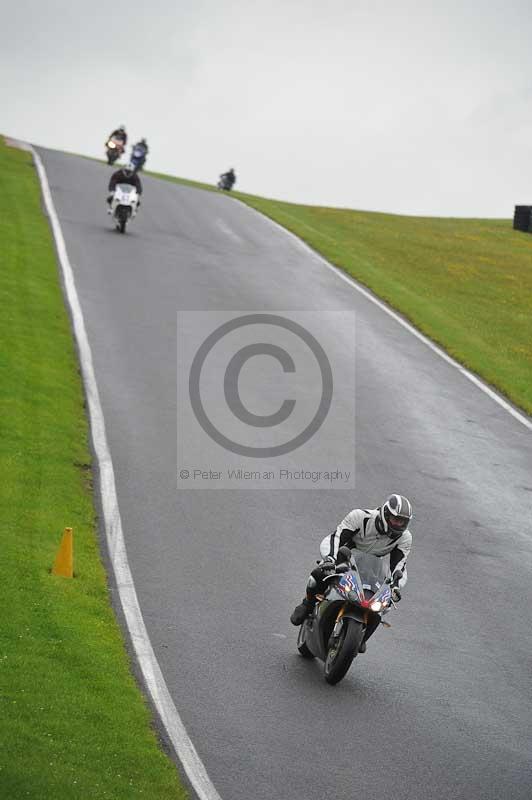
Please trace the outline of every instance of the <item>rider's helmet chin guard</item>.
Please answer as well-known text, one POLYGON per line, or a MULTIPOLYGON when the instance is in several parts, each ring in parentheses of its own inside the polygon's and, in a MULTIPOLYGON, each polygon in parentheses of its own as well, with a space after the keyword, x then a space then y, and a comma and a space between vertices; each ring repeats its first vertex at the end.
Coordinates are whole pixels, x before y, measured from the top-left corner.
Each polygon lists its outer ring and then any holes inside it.
POLYGON ((410 502, 406 497, 396 494, 392 494, 380 508, 377 520, 377 527, 381 529, 381 532, 393 538, 399 538, 408 527, 413 515, 412 507, 410 502))
POLYGON ((123 173, 125 177, 130 177, 134 172, 134 168, 133 164, 129 163, 127 163, 122 169, 123 173))

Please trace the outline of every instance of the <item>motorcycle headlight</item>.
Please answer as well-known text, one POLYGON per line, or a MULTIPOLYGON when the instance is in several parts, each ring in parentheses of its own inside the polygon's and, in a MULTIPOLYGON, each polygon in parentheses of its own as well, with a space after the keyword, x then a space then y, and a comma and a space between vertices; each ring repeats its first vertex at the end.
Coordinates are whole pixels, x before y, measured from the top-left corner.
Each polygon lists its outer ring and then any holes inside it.
POLYGON ((116 146, 113 142, 109 142, 108 145, 108 146, 110 149, 114 149, 116 146))
POLYGON ((381 601, 378 600, 371 602, 370 609, 375 612, 380 612, 382 609, 383 605, 381 601))

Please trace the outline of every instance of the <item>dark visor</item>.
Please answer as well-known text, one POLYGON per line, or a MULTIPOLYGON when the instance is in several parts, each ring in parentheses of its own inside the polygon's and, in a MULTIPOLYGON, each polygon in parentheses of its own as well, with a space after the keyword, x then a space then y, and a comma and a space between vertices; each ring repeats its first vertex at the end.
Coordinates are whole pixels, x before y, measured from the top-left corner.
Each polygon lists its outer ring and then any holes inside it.
POLYGON ((407 527, 409 522, 409 518, 405 517, 399 516, 388 515, 387 520, 390 526, 395 530, 405 530, 407 527))

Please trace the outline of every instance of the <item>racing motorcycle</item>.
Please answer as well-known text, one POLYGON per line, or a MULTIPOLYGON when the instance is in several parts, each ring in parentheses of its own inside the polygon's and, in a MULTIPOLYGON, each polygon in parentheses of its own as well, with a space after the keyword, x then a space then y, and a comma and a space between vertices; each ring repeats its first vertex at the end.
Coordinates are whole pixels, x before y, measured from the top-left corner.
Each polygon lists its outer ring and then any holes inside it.
POLYGON ((109 211, 113 218, 117 230, 122 233, 125 233, 127 223, 130 219, 134 218, 137 212, 139 201, 139 197, 136 188, 132 185, 123 183, 116 186, 114 192, 109 211))
POLYGON ((231 190, 234 184, 234 180, 226 174, 222 174, 217 184, 217 188, 221 190, 227 191, 231 190))
POLYGON ((107 160, 109 165, 113 165, 116 160, 121 156, 125 149, 124 144, 121 140, 114 138, 110 138, 106 144, 106 152, 107 160))
POLYGON ((146 152, 145 148, 141 145, 135 145, 132 150, 131 158, 131 162, 133 165, 136 172, 142 170, 146 160, 146 152))
POLYGON ((343 679, 357 655, 365 650, 365 643, 381 623, 388 626, 382 617, 394 604, 394 591, 398 593, 397 585, 403 574, 399 569, 390 577, 387 559, 363 551, 352 551, 346 547, 341 547, 338 554, 343 563, 337 564, 335 572, 323 579, 326 586, 323 594, 317 596, 317 601, 313 611, 300 627, 297 643, 298 652, 306 659, 318 658, 324 662, 324 677, 328 683, 334 685, 343 679))

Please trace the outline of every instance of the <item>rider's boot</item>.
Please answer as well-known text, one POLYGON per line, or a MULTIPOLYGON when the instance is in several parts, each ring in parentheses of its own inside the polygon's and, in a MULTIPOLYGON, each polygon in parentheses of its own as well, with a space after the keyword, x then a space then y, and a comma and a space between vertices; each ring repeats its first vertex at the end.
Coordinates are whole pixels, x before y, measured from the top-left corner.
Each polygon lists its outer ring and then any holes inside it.
POLYGON ((316 601, 315 595, 313 595, 308 591, 306 596, 303 600, 294 610, 290 618, 291 623, 296 626, 300 626, 312 611, 315 605, 316 601))

